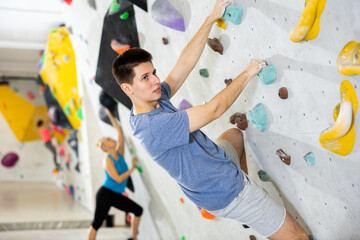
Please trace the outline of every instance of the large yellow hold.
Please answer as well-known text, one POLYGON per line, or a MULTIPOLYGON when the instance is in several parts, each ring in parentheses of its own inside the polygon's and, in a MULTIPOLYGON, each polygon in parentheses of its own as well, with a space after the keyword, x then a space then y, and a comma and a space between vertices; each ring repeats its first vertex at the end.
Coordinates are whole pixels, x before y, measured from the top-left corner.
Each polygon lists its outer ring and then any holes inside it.
POLYGON ((340 73, 346 75, 360 74, 360 44, 355 41, 349 41, 351 42, 347 43, 341 51, 337 59, 337 68, 340 73))
POLYGON ((291 41, 296 42, 315 39, 318 35, 320 30, 320 18, 323 11, 325 7, 326 0, 306 0, 305 4, 305 8, 301 16, 301 18, 296 27, 294 27, 290 33, 290 37, 291 41))
POLYGON ((345 80, 341 83, 340 92, 341 102, 337 104, 334 110, 334 115, 333 113, 335 124, 331 127, 324 130, 320 135, 319 141, 322 146, 326 149, 336 154, 343 156, 348 155, 352 150, 355 143, 355 130, 354 121, 358 106, 358 100, 354 89, 352 85, 349 81, 345 80))
POLYGON ((0 110, 15 136, 19 142, 24 142, 37 140, 41 139, 37 125, 38 120, 47 118, 47 109, 45 105, 35 106, 30 102, 22 97, 12 90, 7 86, 0 86, 0 103, 1 101, 0 110))
POLYGON ((69 35, 64 26, 51 31, 49 34, 47 48, 45 54, 45 61, 40 73, 45 84, 48 84, 54 96, 66 114, 69 121, 74 129, 80 128, 81 120, 77 117, 77 113, 81 107, 81 99, 78 93, 77 78, 75 56, 69 35))

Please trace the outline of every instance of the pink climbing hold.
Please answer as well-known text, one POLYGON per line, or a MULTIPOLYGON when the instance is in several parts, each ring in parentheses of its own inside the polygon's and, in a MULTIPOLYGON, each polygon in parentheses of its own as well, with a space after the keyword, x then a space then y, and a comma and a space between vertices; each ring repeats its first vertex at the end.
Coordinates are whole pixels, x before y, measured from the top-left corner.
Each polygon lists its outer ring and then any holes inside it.
POLYGON ((62 0, 70 6, 72 2, 72 0, 62 0))
POLYGON ((29 89, 26 94, 27 94, 28 99, 33 100, 35 99, 35 97, 31 91, 29 89))

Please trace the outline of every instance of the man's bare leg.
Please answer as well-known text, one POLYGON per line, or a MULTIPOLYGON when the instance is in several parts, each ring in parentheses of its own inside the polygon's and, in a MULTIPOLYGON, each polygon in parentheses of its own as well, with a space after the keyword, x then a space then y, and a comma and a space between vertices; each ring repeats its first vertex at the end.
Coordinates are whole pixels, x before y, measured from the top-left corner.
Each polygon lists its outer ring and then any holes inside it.
MULTIPOLYGON (((286 212, 286 217, 284 223, 278 231, 269 237, 270 240, 308 240, 308 236, 306 233, 296 221, 293 217, 286 212)), ((226 141, 232 145, 236 152, 240 160, 240 167, 247 175, 248 173, 245 150, 244 145, 244 139, 241 130, 236 128, 232 128, 224 132, 218 139, 226 141)))
POLYGON ((240 167, 247 175, 248 173, 246 158, 246 155, 244 145, 244 140, 242 132, 239 129, 235 128, 231 128, 223 133, 223 134, 217 139, 226 141, 232 145, 232 146, 235 150, 240 160, 240 167))
POLYGON ((288 239, 297 240, 307 240, 309 239, 307 234, 306 233, 293 217, 287 213, 286 212, 286 217, 284 223, 279 230, 269 237, 268 238, 268 239, 273 240, 290 240, 288 239))

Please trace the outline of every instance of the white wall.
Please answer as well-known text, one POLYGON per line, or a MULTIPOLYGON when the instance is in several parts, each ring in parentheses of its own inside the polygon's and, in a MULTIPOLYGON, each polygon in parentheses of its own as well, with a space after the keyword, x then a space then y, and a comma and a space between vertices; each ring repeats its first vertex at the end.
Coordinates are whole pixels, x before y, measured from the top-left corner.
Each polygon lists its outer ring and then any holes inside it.
MULTIPOLYGON (((360 2, 356 0, 345 0, 340 4, 336 1, 328 0, 321 21, 320 35, 314 40, 296 44, 289 40, 288 34, 298 21, 302 12, 304 3, 295 0, 251 1, 233 1, 244 6, 244 15, 241 24, 237 26, 227 22, 227 31, 213 27, 209 37, 219 37, 225 48, 224 55, 219 55, 206 46, 201 59, 183 86, 172 100, 175 106, 184 98, 194 105, 200 105, 204 100, 208 101, 225 87, 224 78, 235 78, 247 65, 251 58, 264 59, 277 66, 278 80, 270 86, 262 85, 257 78, 253 79, 230 109, 219 119, 203 128, 204 132, 214 139, 231 126, 227 120, 235 112, 248 112, 259 102, 264 104, 268 117, 268 126, 265 132, 261 133, 250 124, 245 133, 250 176, 286 207, 308 232, 313 234, 317 239, 359 239, 360 210, 358 206, 358 199, 360 195, 360 177, 356 172, 359 167, 360 149, 358 136, 352 153, 345 157, 341 157, 328 152, 319 145, 318 140, 320 132, 332 124, 332 111, 339 100, 339 90, 341 81, 347 78, 355 86, 359 86, 359 76, 343 76, 337 72, 335 63, 338 53, 349 40, 358 40, 360 32, 355 23, 359 22, 360 18, 358 13, 360 2), (284 166, 275 154, 277 148, 282 148, 292 156, 292 165, 284 166), (312 167, 307 166, 302 157, 311 150, 316 156, 316 164, 312 167), (262 183, 257 176, 258 168, 267 171, 273 183, 262 183), (290 90, 289 99, 285 100, 278 99, 277 90, 284 85, 290 90), (209 68, 210 78, 205 79, 198 75, 199 68, 209 68)), ((184 236, 188 239, 246 239, 251 234, 261 237, 250 229, 244 230, 241 224, 230 220, 220 219, 209 221, 202 218, 196 206, 186 199, 178 186, 146 153, 137 140, 133 139, 140 162, 144 169, 141 177, 149 195, 136 194, 134 198, 140 202, 147 198, 149 210, 162 239, 179 239, 184 236), (180 197, 185 198, 185 204, 180 203, 180 197)), ((151 18, 151 7, 155 0, 148 0, 149 14, 135 7, 137 25, 141 46, 152 53, 159 77, 163 80, 174 65, 183 48, 195 33, 211 10, 215 1, 190 1, 180 0, 175 3, 184 14, 187 27, 185 34, 160 25, 151 18), (161 37, 168 37, 170 45, 162 45, 161 37)), ((83 67, 81 71, 87 87, 98 93, 99 89, 89 80, 95 75, 98 50, 100 43, 102 20, 106 10, 111 1, 97 1, 97 12, 84 3, 74 1, 73 5, 65 10, 66 21, 73 26, 77 59, 83 67), (89 41, 88 46, 79 40, 80 34, 89 41)), ((120 110, 125 135, 130 136, 128 121, 128 111, 120 110)), ((95 113, 98 95, 90 94, 95 113)), ((149 229, 141 223, 142 232, 148 233, 149 229)), ((356 132, 359 134, 358 113, 356 119, 356 132)), ((106 127, 101 125, 102 134, 106 133, 106 127)))

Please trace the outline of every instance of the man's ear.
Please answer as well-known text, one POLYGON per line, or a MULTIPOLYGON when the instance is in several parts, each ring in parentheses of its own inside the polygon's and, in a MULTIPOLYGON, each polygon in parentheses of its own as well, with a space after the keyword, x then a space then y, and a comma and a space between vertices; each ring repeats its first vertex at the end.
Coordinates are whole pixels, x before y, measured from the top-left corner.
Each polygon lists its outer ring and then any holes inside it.
POLYGON ((133 93, 131 85, 128 83, 122 83, 120 86, 124 93, 128 95, 132 95, 133 93))

